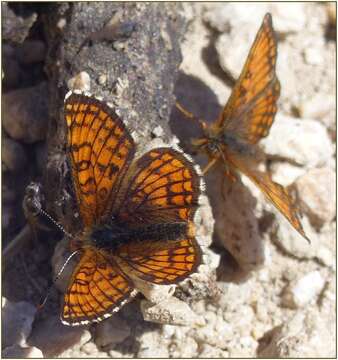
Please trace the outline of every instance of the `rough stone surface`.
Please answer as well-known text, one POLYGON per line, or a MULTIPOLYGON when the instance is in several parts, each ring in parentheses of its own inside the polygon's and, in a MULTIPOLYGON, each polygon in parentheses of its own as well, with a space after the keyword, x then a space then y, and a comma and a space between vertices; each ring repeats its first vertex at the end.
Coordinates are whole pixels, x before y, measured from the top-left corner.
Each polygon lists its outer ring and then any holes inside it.
POLYGON ((90 77, 88 73, 84 71, 81 72, 75 76, 73 78, 69 79, 67 84, 69 89, 71 90, 90 91, 90 77))
POLYGON ((116 314, 107 320, 98 324, 96 328, 95 337, 95 341, 96 345, 100 348, 110 345, 118 344, 123 342, 130 334, 131 330, 127 323, 117 314, 116 314))
POLYGON ((5 358, 44 358, 42 353, 41 350, 35 347, 21 347, 17 345, 13 345, 2 350, 2 357, 5 358))
MULTIPOLYGON (((182 105, 198 117, 210 121, 216 119, 226 102, 265 12, 271 12, 278 39, 277 75, 281 83, 281 94, 278 104, 278 116, 267 139, 280 147, 259 165, 279 182, 294 189, 301 177, 312 176, 322 168, 335 173, 336 111, 335 107, 336 79, 336 4, 308 3, 195 3, 169 4, 61 3, 48 5, 48 12, 40 4, 3 4, 12 12, 9 20, 22 25, 36 11, 39 20, 29 34, 30 25, 15 31, 9 41, 8 22, 5 17, 3 53, 3 89, 6 96, 12 91, 34 88, 41 82, 48 81, 49 112, 44 124, 48 129, 45 153, 49 156, 43 159, 43 142, 25 145, 30 166, 19 180, 28 183, 37 176, 47 180, 44 184, 47 210, 69 231, 75 234, 81 227, 71 188, 69 168, 65 155, 65 126, 61 111, 68 80, 84 71, 89 75, 91 92, 113 103, 122 118, 135 133, 140 153, 142 149, 141 143, 150 143, 149 139, 159 140, 156 146, 175 143, 172 132, 180 139, 180 145, 189 153, 191 138, 201 135, 200 123, 188 119, 174 109, 175 95, 182 105), (45 60, 24 65, 18 59, 16 39, 24 43, 37 40, 43 42, 48 50, 45 60), (277 123, 278 119, 287 119, 282 134, 277 123), (296 127, 296 144, 289 141, 296 127), (183 57, 179 73, 180 47, 183 57), (171 118, 169 131, 167 120, 170 112, 171 118)), ((59 319, 61 294, 53 289, 42 312, 36 316, 33 329, 26 346, 40 349, 45 357, 78 358, 192 357, 203 358, 251 357, 262 356, 275 357, 334 357, 336 338, 336 219, 321 215, 320 225, 313 223, 313 216, 305 209, 302 222, 312 244, 307 243, 246 178, 242 177, 242 183, 231 184, 216 167, 206 177, 208 201, 202 205, 197 224, 197 240, 204 250, 203 263, 195 274, 177 286, 173 295, 166 289, 156 295, 158 302, 155 307, 168 300, 178 298, 201 320, 200 324, 176 325, 160 324, 144 320, 140 307, 144 296, 140 294, 116 314, 131 331, 119 335, 123 342, 115 343, 118 324, 112 329, 104 322, 87 328, 62 326, 59 319), (326 284, 300 309, 283 305, 283 297, 288 286, 317 271, 326 284), (96 329, 101 327, 105 336, 97 347, 96 329), (268 347, 275 330, 277 335, 268 347)), ((62 234, 44 230, 28 241, 6 267, 3 276, 3 294, 10 300, 39 302, 52 280, 51 267, 57 272, 67 258, 67 241, 60 243, 51 262, 54 250, 62 234)), ((17 221, 22 196, 17 182, 20 172, 6 171, 3 175, 3 199, 7 199, 2 209, 5 243, 12 241, 10 235, 27 226, 17 221)), ((69 263, 57 284, 58 289, 65 290, 72 267, 69 263)), ((319 189, 312 189, 314 194, 301 194, 300 204, 316 197, 319 189)), ((203 168, 208 160, 202 156, 193 157, 203 168)), ((4 349, 3 353, 21 349, 14 345, 4 349)), ((333 197, 327 209, 334 204, 333 197)))
POLYGON ((45 43, 39 40, 28 40, 30 41, 26 41, 18 47, 17 52, 17 57, 19 62, 26 65, 41 62, 45 59, 46 52, 46 48, 45 43))
POLYGON ((306 119, 297 119, 277 114, 275 121, 271 129, 269 136, 260 142, 265 152, 269 155, 281 156, 293 161, 301 165, 312 167, 322 166, 330 160, 334 150, 331 141, 325 128, 322 124, 314 120, 306 119), (318 138, 320 138, 321 142, 317 142, 318 138))
POLYGON ((17 43, 22 43, 27 36, 29 31, 31 27, 35 22, 37 18, 37 14, 33 13, 29 16, 25 18, 16 15, 9 7, 7 3, 3 3, 1 4, 3 20, 2 27, 2 35, 5 40, 17 43))
POLYGON ((335 352, 334 348, 333 333, 331 333, 329 328, 318 312, 308 313, 298 312, 292 319, 273 329, 267 337, 269 339, 266 346, 262 346, 258 353, 258 357, 271 358, 296 358, 304 356, 307 357, 329 357, 335 352), (317 331, 319 327, 321 330, 317 331))
POLYGON ((313 225, 319 228, 325 224, 331 222, 336 217, 336 175, 334 170, 329 167, 322 168, 316 168, 312 169, 298 179, 295 184, 299 198, 302 203, 304 212, 308 215, 310 220, 313 225))
POLYGON ((224 177, 223 169, 220 167, 206 176, 207 188, 216 221, 215 228, 216 240, 218 244, 224 247, 229 251, 239 264, 243 270, 249 270, 261 265, 264 261, 264 257, 262 243, 260 238, 257 219, 254 215, 253 210, 255 207, 256 201, 250 193, 241 182, 231 183, 224 177))
POLYGON ((9 92, 3 96, 2 111, 2 124, 5 130, 13 139, 21 141, 25 143, 33 143, 45 139, 47 131, 48 111, 48 92, 46 83, 41 83, 40 85, 29 88, 22 89, 9 92))
POLYGON ((27 164, 27 158, 25 150, 23 146, 19 143, 7 137, 3 137, 2 142, 2 159, 3 163, 8 170, 13 171, 22 171, 27 164))
POLYGON ((319 271, 313 271, 298 279, 293 280, 288 286, 285 290, 282 300, 283 305, 293 308, 301 308, 307 305, 311 301, 315 301, 317 296, 322 290, 325 284, 325 280, 322 276, 319 271))
POLYGON ((159 332, 155 331, 151 331, 143 334, 140 338, 140 344, 141 342, 140 348, 137 354, 137 358, 169 358, 169 353, 167 345, 167 341, 163 339, 159 332))
POLYGON ((305 174, 306 170, 302 167, 293 165, 287 162, 279 162, 275 161, 270 167, 270 170, 273 175, 272 174, 273 181, 274 181, 286 187, 293 184, 301 175, 305 174))
POLYGON ((181 301, 176 298, 172 297, 155 305, 148 301, 144 300, 141 303, 141 310, 146 321, 150 321, 162 324, 178 325, 182 325, 186 326, 203 323, 203 320, 198 317, 194 313, 187 304, 181 301))
POLYGON ((64 325, 61 323, 59 315, 39 321, 32 332, 28 342, 29 346, 34 346, 40 349, 45 357, 54 357, 61 354, 69 348, 75 346, 79 347, 88 342, 91 338, 90 332, 84 327, 72 327, 64 325))
POLYGON ((11 302, 5 298, 2 298, 2 347, 8 347, 14 345, 25 347, 27 346, 27 339, 31 332, 32 328, 32 324, 37 310, 33 305, 27 302, 19 302, 15 303, 11 302))

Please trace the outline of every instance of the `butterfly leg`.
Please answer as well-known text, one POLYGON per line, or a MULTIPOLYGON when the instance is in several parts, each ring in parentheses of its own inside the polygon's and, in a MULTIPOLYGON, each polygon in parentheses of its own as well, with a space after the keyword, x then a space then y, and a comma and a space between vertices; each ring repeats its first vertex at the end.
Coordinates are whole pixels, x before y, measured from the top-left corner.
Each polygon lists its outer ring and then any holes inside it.
POLYGON ((205 175, 213 165, 217 162, 218 158, 219 157, 215 157, 214 159, 213 157, 202 171, 202 174, 205 175))

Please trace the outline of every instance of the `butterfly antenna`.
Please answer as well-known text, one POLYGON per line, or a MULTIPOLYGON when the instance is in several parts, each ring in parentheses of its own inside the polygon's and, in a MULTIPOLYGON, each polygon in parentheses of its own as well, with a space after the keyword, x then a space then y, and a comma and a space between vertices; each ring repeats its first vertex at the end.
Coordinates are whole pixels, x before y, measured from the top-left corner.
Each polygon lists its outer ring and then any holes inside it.
POLYGON ((67 236, 71 238, 73 238, 73 235, 69 233, 58 223, 45 211, 44 211, 38 203, 37 201, 34 201, 34 203, 36 206, 39 212, 46 217, 58 228, 67 236))
POLYGON ((72 253, 71 253, 64 263, 59 271, 53 280, 52 284, 49 287, 47 291, 47 293, 44 299, 37 307, 38 310, 41 310, 44 306, 49 296, 51 290, 54 285, 69 262, 80 250, 77 250, 72 253))
POLYGON ((186 110, 180 103, 176 101, 175 105, 178 110, 187 118, 191 120, 198 121, 201 126, 203 130, 207 127, 206 122, 198 118, 192 113, 186 110))

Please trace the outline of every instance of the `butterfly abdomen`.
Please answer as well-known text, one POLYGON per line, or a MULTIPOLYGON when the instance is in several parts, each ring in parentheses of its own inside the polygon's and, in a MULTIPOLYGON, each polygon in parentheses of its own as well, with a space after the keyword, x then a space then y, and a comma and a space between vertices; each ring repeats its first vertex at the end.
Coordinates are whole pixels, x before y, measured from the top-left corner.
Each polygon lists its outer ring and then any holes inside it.
POLYGON ((170 222, 164 223, 146 225, 135 228, 130 228, 119 225, 111 224, 113 225, 107 225, 94 229, 90 236, 92 242, 97 248, 107 250, 114 251, 120 246, 133 242, 152 241, 171 241, 182 240, 186 235, 188 231, 188 223, 184 222, 170 222))

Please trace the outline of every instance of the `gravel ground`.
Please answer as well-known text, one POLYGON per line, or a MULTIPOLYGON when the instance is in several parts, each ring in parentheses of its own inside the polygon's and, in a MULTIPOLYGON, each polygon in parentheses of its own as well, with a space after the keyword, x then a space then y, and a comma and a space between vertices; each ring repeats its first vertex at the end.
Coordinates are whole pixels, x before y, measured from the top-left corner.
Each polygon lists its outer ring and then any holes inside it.
MULTIPOLYGON (((222 171, 216 168, 206 176, 207 192, 198 219, 198 239, 205 249, 204 263, 197 273, 174 290, 169 287, 151 288, 141 287, 146 299, 140 295, 108 320, 90 327, 73 328, 62 325, 59 320, 59 295, 54 291, 41 314, 34 307, 47 285, 47 275, 63 258, 64 242, 59 242, 51 254, 51 244, 39 245, 39 251, 29 246, 23 259, 18 255, 5 266, 2 307, 3 357, 143 357, 204 358, 247 357, 336 357, 336 110, 335 106, 336 90, 336 3, 184 3, 180 11, 189 20, 182 47, 183 60, 175 90, 176 97, 189 111, 208 121, 214 120, 225 104, 265 13, 271 12, 278 41, 277 75, 281 83, 279 110, 270 134, 261 144, 268 157, 261 166, 272 174, 273 179, 296 191, 303 213, 302 224, 312 243, 307 243, 276 211, 247 179, 232 185, 225 183, 222 171), (227 194, 224 202, 220 196, 221 189, 227 194)), ((11 238, 13 221, 25 223, 13 210, 23 194, 13 192, 12 181, 19 189, 27 185, 28 174, 20 176, 27 161, 34 159, 43 167, 45 148, 45 121, 37 110, 47 106, 42 103, 26 112, 37 111, 34 122, 27 132, 19 123, 15 128, 3 116, 3 229, 7 239, 11 238)), ((28 92, 46 93, 43 75, 39 84, 25 78, 24 71, 30 64, 42 64, 45 54, 42 41, 29 44, 35 56, 29 56, 21 49, 15 58, 10 44, 4 47, 6 98, 10 106, 11 97, 19 100, 20 104, 31 103, 30 99, 18 88, 21 80, 34 87, 28 92)), ((171 118, 172 131, 186 149, 190 138, 198 133, 197 127, 173 110, 171 118)), ((36 19, 33 15, 21 21, 20 26, 29 26, 36 19)), ((203 165, 206 159, 196 155, 195 161, 203 165)))

